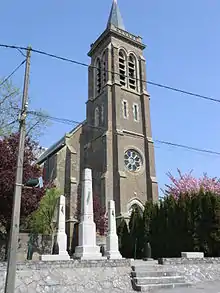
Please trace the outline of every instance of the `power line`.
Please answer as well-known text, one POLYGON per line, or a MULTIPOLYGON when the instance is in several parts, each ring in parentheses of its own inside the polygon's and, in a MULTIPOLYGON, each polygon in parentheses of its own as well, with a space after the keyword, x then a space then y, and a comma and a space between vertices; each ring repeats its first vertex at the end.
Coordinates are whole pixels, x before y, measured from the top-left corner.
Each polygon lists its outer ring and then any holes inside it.
MULTIPOLYGON (((31 48, 31 51, 39 54, 54 58, 60 60, 72 63, 78 65, 84 66, 85 67, 89 67, 89 65, 85 63, 74 60, 64 57, 60 56, 50 53, 44 51, 31 48)), ((0 44, 0 47, 2 47, 20 50, 27 50, 27 48, 25 47, 9 45, 0 44)))
POLYGON ((0 84, 0 86, 1 86, 11 78, 15 73, 26 61, 26 59, 24 60, 13 70, 11 74, 6 77, 0 84))
MULTIPOLYGON (((220 156, 220 152, 215 151, 206 149, 198 148, 187 145, 179 144, 167 141, 161 140, 156 140, 154 141, 160 144, 167 145, 174 147, 176 147, 198 152, 203 153, 220 156)), ((33 111, 29 111, 28 114, 30 114, 46 118, 51 120, 54 121, 70 125, 77 125, 75 126, 82 124, 82 122, 79 122, 74 120, 62 118, 60 118, 48 115, 45 115, 39 112, 33 111)), ((89 125, 87 124, 88 127, 95 128, 104 131, 108 130, 107 129, 103 127, 93 126, 95 125, 89 125)))
POLYGON ((184 94, 191 96, 192 96, 203 99, 208 100, 215 102, 216 102, 220 103, 220 100, 218 99, 217 99, 210 97, 199 94, 198 94, 191 92, 179 89, 172 87, 157 83, 149 81, 147 81, 148 84, 162 88, 169 90, 170 90, 184 94))
POLYGON ((186 145, 179 144, 166 141, 160 140, 155 140, 155 142, 162 144, 164 144, 175 147, 182 148, 189 150, 205 153, 216 155, 220 155, 220 152, 218 152, 210 150, 197 148, 186 145))
MULTIPOLYGON (((144 81, 146 82, 151 85, 152 85, 174 91, 193 96, 204 99, 209 100, 216 102, 220 102, 220 100, 194 93, 175 88, 161 84, 152 82, 150 81, 144 81)), ((191 147, 192 146, 178 144, 170 142, 160 140, 156 140, 158 143, 186 149, 194 151, 212 154, 216 155, 220 155, 220 152, 209 150, 191 147)), ((37 116, 39 116, 58 122, 71 125, 74 124, 78 125, 81 123, 80 122, 68 119, 55 117, 47 115, 45 115, 41 113, 33 111, 29 111, 28 113, 37 116)), ((86 67, 89 67, 89 65, 84 63, 56 55, 52 54, 39 50, 31 49, 31 51, 44 55, 55 58, 61 60, 70 62, 79 65, 86 67)), ((0 47, 3 47, 16 49, 20 51, 21 50, 27 50, 27 48, 23 47, 4 45, 0 44, 0 47)), ((5 82, 23 65, 26 60, 25 60, 5 79, 4 79, 0 86, 5 82)), ((90 127, 104 130, 103 129, 105 128, 97 127, 92 125, 87 125, 90 127)), ((114 74, 118 74, 120 73, 109 72, 114 74)), ((93 67, 97 69, 95 66, 91 66, 93 67)))
MULTIPOLYGON (((177 88, 162 84, 151 81, 144 80, 136 78, 136 80, 147 83, 148 84, 157 87, 162 88, 183 94, 210 101, 220 103, 220 100, 215 98, 195 93, 177 88)), ((99 69, 95 66, 89 65, 85 63, 79 61, 64 57, 49 53, 41 50, 33 49, 32 47, 31 51, 39 54, 54 58, 60 60, 68 62, 85 67, 91 67, 89 68, 99 69)), ((10 45, 0 44, 0 47, 2 47, 20 50, 27 50, 27 48, 26 47, 16 46, 10 45)), ((111 71, 106 71, 106 72, 117 75, 120 75, 120 73, 111 71)), ((128 74, 123 76, 129 78, 128 74)))
POLYGON ((22 56, 26 57, 24 53, 23 53, 21 49, 18 48, 17 50, 19 51, 22 56))
POLYGON ((16 119, 11 122, 6 125, 9 126, 10 126, 16 123, 17 122, 19 122, 19 119, 16 119))
POLYGON ((59 122, 65 124, 71 125, 76 124, 80 124, 80 122, 68 119, 55 117, 45 114, 35 111, 28 111, 28 115, 29 114, 40 117, 55 121, 55 122, 59 122))

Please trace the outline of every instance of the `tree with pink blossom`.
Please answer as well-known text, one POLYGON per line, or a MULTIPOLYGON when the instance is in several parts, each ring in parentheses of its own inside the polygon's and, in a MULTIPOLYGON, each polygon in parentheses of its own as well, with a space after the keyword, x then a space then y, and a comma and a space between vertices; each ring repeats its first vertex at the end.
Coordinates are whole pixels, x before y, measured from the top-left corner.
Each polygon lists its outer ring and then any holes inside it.
POLYGON ((205 193, 210 192, 217 195, 220 195, 220 179, 216 177, 209 177, 205 172, 201 178, 197 178, 192 175, 192 170, 188 173, 182 173, 178 168, 178 173, 179 177, 177 177, 173 176, 170 172, 167 174, 170 180, 171 180, 171 184, 164 185, 166 186, 165 193, 164 191, 165 195, 171 195, 177 198, 181 195, 187 194, 190 195, 195 195, 202 191, 205 193))

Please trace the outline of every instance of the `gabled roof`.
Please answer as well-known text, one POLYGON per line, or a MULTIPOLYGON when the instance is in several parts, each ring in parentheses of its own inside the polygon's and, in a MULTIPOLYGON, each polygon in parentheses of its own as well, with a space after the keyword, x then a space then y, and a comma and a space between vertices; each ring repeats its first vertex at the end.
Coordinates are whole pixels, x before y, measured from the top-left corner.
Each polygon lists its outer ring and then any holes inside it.
POLYGON ((108 22, 107 27, 111 27, 109 26, 113 25, 123 30, 125 30, 125 28, 121 14, 117 3, 117 0, 113 0, 113 2, 109 18, 108 22))
POLYGON ((66 145, 66 138, 71 136, 80 128, 84 125, 85 121, 84 121, 78 125, 68 133, 65 134, 59 141, 54 144, 43 153, 38 159, 36 163, 38 164, 42 164, 46 159, 52 155, 57 152, 61 149, 66 145))

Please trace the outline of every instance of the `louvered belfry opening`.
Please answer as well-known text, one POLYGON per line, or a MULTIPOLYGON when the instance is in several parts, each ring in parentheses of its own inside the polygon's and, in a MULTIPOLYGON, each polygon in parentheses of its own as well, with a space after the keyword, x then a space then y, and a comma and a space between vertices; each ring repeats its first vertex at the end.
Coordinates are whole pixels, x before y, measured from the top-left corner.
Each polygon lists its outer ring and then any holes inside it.
POLYGON ((119 68, 120 84, 123 86, 127 85, 126 84, 126 58, 124 53, 122 52, 124 51, 120 51, 119 54, 119 68))
POLYGON ((136 88, 136 65, 135 58, 131 55, 130 54, 128 61, 128 65, 129 81, 129 88, 133 89, 134 91, 136 88))

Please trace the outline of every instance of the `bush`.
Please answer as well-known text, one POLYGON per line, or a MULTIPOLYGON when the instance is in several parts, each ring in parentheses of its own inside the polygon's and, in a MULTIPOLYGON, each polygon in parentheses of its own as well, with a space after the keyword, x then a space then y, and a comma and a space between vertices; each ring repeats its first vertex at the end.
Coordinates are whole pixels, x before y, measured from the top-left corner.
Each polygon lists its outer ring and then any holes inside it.
POLYGON ((131 246, 127 244, 130 243, 130 236, 127 225, 126 221, 123 219, 117 229, 117 231, 119 242, 119 250, 122 256, 122 257, 127 258, 131 258, 131 246))
POLYGON ((131 257, 137 259, 135 258, 139 259, 142 258, 143 254, 143 245, 144 237, 143 230, 144 232, 143 221, 143 216, 139 208, 137 207, 136 206, 132 212, 129 224, 130 236, 130 242, 129 242, 131 246, 131 257))
POLYGON ((55 212, 57 205, 58 198, 59 198, 61 194, 60 191, 55 188, 50 188, 52 189, 47 189, 46 193, 41 200, 38 209, 34 212, 31 215, 29 219, 29 228, 32 234, 37 234, 52 235, 54 232, 56 228, 56 223, 54 223, 55 212))
POLYGON ((127 228, 123 228, 120 236, 121 242, 120 251, 130 251, 129 257, 135 257, 139 258, 144 257, 143 251, 145 251, 146 244, 150 242, 152 250, 152 257, 157 259, 163 257, 180 257, 182 251, 202 251, 208 257, 216 257, 220 256, 220 196, 208 191, 199 190, 199 193, 181 194, 177 197, 171 195, 166 197, 159 203, 146 202, 143 218, 136 208, 132 213, 129 224, 130 233, 128 233, 127 228), (124 240, 126 244, 123 244, 122 238, 124 240), (130 240, 128 242, 128 236, 130 240))

